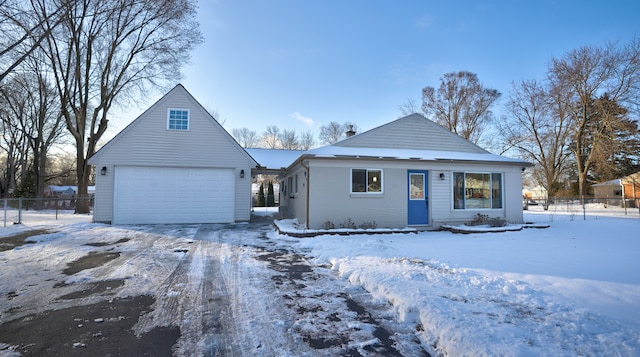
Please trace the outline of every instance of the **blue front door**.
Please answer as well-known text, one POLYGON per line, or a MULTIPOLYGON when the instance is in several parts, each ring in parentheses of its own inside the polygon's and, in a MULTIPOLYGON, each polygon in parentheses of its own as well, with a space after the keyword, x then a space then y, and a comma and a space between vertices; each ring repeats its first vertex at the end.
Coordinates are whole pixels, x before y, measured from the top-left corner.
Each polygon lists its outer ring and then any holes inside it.
POLYGON ((422 170, 408 170, 408 225, 425 225, 429 223, 428 212, 428 190, 427 175, 428 171, 422 170))

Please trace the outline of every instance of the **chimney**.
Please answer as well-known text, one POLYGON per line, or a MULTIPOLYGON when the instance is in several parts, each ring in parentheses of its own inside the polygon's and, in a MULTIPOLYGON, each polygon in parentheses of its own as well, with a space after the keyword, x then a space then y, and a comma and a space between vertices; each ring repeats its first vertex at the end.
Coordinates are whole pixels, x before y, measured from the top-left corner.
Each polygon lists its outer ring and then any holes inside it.
POLYGON ((348 131, 346 133, 346 137, 348 138, 355 135, 356 133, 353 129, 353 125, 348 125, 348 131))

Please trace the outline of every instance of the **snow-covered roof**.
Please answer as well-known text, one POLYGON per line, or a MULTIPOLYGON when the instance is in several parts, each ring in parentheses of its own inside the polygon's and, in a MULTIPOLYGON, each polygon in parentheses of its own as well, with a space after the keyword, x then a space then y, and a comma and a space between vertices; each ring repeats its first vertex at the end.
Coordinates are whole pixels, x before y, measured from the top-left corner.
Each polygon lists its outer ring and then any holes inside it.
POLYGON ((611 186, 621 186, 622 184, 622 180, 620 179, 613 179, 615 180, 611 180, 604 182, 592 185, 592 187, 611 186))
MULTIPOLYGON (((65 186, 50 185, 48 188, 50 192, 60 192, 58 193, 67 192, 71 192, 76 193, 77 191, 77 186, 65 186)), ((88 186, 87 188, 89 193, 91 193, 95 192, 95 186, 88 186)))
POLYGON ((279 169, 286 168, 294 162, 303 152, 302 150, 287 150, 275 149, 253 148, 247 148, 245 149, 254 160, 262 167, 270 169, 279 169))
POLYGON ((520 159, 510 158, 489 153, 478 153, 428 150, 401 149, 381 148, 346 147, 331 145, 306 151, 302 154, 318 157, 335 158, 360 158, 383 159, 415 160, 430 161, 467 161, 511 163, 520 164, 530 166, 529 162, 520 159))

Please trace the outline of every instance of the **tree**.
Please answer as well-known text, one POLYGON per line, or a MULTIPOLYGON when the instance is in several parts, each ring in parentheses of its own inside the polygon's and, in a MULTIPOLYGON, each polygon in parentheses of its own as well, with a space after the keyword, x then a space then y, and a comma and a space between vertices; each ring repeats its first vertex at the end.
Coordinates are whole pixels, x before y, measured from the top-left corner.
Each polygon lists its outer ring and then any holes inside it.
POLYGON ((267 207, 271 207, 275 206, 274 188, 273 185, 272 181, 269 181, 267 191, 266 201, 266 205, 267 207))
POLYGON ((587 179, 597 154, 606 142, 602 131, 617 119, 606 105, 610 100, 623 107, 633 105, 637 99, 640 80, 640 40, 635 38, 628 45, 620 48, 615 44, 608 44, 602 47, 585 46, 568 52, 560 58, 552 60, 548 74, 548 79, 555 91, 565 93, 563 97, 564 104, 571 112, 573 123, 571 130, 571 151, 574 157, 578 179, 578 192, 582 197, 587 193, 586 188, 587 179), (606 95, 607 101, 596 100, 606 95))
POLYGON ((606 181, 629 175, 637 171, 640 148, 640 133, 637 122, 628 118, 628 110, 620 106, 605 95, 594 102, 594 106, 601 109, 594 109, 594 114, 589 122, 589 126, 600 126, 589 130, 600 137, 601 144, 594 147, 591 175, 595 181, 606 181))
POLYGON ((23 2, 19 1, 4 0, 0 2, 0 31, 3 35, 0 39, 0 64, 5 66, 0 73, 0 83, 29 57, 40 45, 46 36, 50 35, 50 31, 59 25, 62 21, 63 4, 52 4, 54 11, 33 24, 28 19, 37 15, 30 9, 23 6, 23 2), (43 26, 47 22, 53 25, 47 28, 43 26))
MULTIPOLYGON (((548 197, 554 197, 560 188, 560 182, 568 168, 567 146, 571 125, 571 118, 564 109, 563 102, 558 100, 556 96, 562 93, 549 93, 538 81, 522 81, 514 85, 505 105, 508 116, 498 126, 501 133, 508 147, 517 149, 525 159, 530 160, 536 164, 533 170, 532 175, 537 183, 547 190, 548 197)), ((545 210, 549 203, 545 202, 545 210)))
POLYGON ((250 148, 254 147, 259 143, 259 139, 255 131, 249 129, 245 127, 238 129, 236 128, 232 129, 232 135, 241 146, 245 148, 250 148))
MULTIPOLYGON (((156 86, 176 80, 180 73, 179 68, 188 61, 188 53, 202 40, 198 25, 195 21, 195 0, 172 1, 132 0, 113 1, 93 0, 63 2, 60 27, 52 19, 48 9, 56 9, 57 0, 30 0, 35 23, 42 23, 42 29, 46 36, 41 45, 53 77, 66 127, 74 139, 76 148, 78 197, 87 196, 87 187, 92 173, 87 160, 95 151, 98 142, 107 129, 109 112, 112 107, 145 92, 149 85, 156 86)), ((76 206, 76 213, 89 213, 88 201, 79 200, 76 206)))
POLYGON ((280 147, 280 129, 276 125, 272 125, 267 127, 267 128, 263 133, 261 141, 264 147, 271 149, 276 149, 280 147))
POLYGON ((398 108, 400 112, 400 116, 398 117, 404 117, 412 114, 419 113, 422 111, 420 107, 420 104, 413 98, 409 98, 406 102, 398 107, 398 108))
POLYGON ((303 132, 300 137, 300 149, 303 150, 308 150, 314 147, 316 144, 315 138, 313 132, 309 131, 303 132))
POLYGON ((436 122, 453 132, 475 143, 480 141, 483 131, 492 118, 492 113, 490 109, 499 98, 501 94, 495 89, 487 88, 480 83, 476 74, 465 71, 446 73, 440 80, 440 86, 437 90, 433 87, 425 87, 422 92, 423 96, 422 109, 428 115, 434 116, 436 122))
POLYGON ((44 196, 49 151, 63 137, 65 130, 62 117, 60 113, 58 98, 47 77, 47 73, 41 67, 41 59, 31 57, 24 62, 29 66, 23 66, 24 72, 18 75, 14 75, 6 86, 0 89, 0 93, 5 99, 8 107, 14 115, 19 128, 24 134, 30 149, 31 170, 33 171, 33 179, 35 183, 35 198, 44 196))
POLYGON ((265 184, 261 183, 259 189, 257 205, 259 207, 264 207, 265 205, 265 201, 264 185, 265 184))
POLYGON ((319 137, 321 142, 327 144, 332 144, 337 142, 346 138, 346 134, 350 129, 357 133, 358 129, 356 125, 350 122, 345 122, 344 124, 340 124, 332 120, 329 124, 321 126, 320 131, 319 137))
POLYGON ((297 133, 293 130, 289 130, 285 129, 285 130, 279 133, 278 137, 281 148, 287 150, 298 150, 300 146, 299 139, 297 133))

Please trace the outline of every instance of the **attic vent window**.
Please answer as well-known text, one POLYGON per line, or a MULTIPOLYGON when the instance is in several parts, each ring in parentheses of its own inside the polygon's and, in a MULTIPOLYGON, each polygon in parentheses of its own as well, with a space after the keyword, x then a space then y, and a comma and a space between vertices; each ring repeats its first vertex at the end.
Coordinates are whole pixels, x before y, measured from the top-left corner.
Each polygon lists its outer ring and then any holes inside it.
POLYGON ((168 114, 167 129, 172 130, 189 130, 189 114, 190 114, 188 109, 168 109, 168 114))

